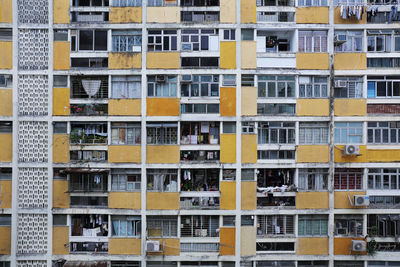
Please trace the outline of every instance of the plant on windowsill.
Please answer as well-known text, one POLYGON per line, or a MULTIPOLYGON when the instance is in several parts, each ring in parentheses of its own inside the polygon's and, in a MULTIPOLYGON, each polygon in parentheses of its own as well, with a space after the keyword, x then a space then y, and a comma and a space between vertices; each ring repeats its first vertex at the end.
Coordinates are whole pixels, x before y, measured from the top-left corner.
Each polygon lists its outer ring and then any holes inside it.
POLYGON ((367 241, 367 255, 372 256, 372 257, 376 254, 377 244, 377 243, 373 237, 372 237, 368 243, 367 241))

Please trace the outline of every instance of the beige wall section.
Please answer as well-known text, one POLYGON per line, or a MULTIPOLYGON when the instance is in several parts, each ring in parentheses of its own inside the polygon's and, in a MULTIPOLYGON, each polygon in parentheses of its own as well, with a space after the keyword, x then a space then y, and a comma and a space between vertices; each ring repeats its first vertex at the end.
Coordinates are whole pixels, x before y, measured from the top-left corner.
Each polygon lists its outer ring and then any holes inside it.
POLYGON ((70 42, 64 41, 57 41, 53 42, 53 69, 56 70, 69 70, 70 68, 70 42))
POLYGON ((0 256, 1 254, 6 255, 10 255, 11 253, 11 226, 0 226, 0 256))
POLYGON ((56 116, 69 116, 70 114, 70 89, 68 88, 53 88, 53 115, 56 116))
POLYGON ((146 195, 146 209, 151 210, 178 210, 180 205, 180 200, 179 193, 177 192, 147 192, 146 195))
POLYGON ((256 69, 257 67, 257 58, 256 45, 257 47, 256 41, 242 41, 241 44, 241 68, 244 69, 256 69))
POLYGON ((12 160, 12 134, 10 133, 0 133, 0 152, 1 150, 0 157, 0 162, 11 162, 12 160))
POLYGON ((142 21, 142 7, 110 7, 109 20, 110 23, 141 23, 142 21))
POLYGON ((327 192, 298 192, 296 195, 296 209, 328 209, 329 207, 329 193, 327 192))
POLYGON ((111 255, 140 255, 141 253, 141 239, 139 238, 109 238, 108 243, 108 249, 109 247, 108 254, 111 255))
POLYGON ((147 98, 146 102, 147 106, 146 105, 147 110, 146 112, 147 116, 179 116, 180 112, 180 99, 178 98, 147 98))
POLYGON ((243 91, 241 93, 242 97, 241 102, 241 106, 242 116, 256 116, 257 114, 257 87, 249 87, 243 86, 241 90, 243 91))
POLYGON ((324 163, 329 162, 329 146, 327 145, 299 145, 297 148, 297 159, 296 161, 300 163, 317 162, 324 163))
POLYGON ((108 69, 137 69, 141 68, 142 62, 142 53, 125 53, 111 52, 108 59, 109 65, 108 69))
POLYGON ((242 146, 242 160, 241 158, 242 163, 256 163, 257 161, 257 135, 255 134, 242 134, 241 138, 242 146))
POLYGON ((296 254, 299 255, 328 255, 329 253, 329 238, 327 237, 313 237, 311 238, 298 238, 297 245, 296 254))
POLYGON ((340 15, 340 7, 335 7, 334 12, 334 23, 337 24, 366 24, 367 22, 367 15, 366 13, 364 14, 362 19, 360 20, 356 20, 358 19, 354 16, 349 17, 351 18, 346 19, 342 19, 342 18, 340 15))
POLYGON ((53 20, 54 24, 69 24, 70 22, 69 10, 70 6, 70 0, 53 0, 53 20))
POLYGON ((367 103, 366 99, 335 99, 334 102, 334 112, 335 116, 366 116, 367 114, 367 103))
POLYGON ((12 23, 12 0, 0 0, 0 23, 12 23))
POLYGON ((354 196, 357 195, 365 195, 365 192, 363 191, 335 191, 334 194, 334 208, 337 209, 362 209, 366 207, 362 207, 364 206, 358 207, 352 206, 350 203, 349 196, 352 202, 354 202, 354 196))
POLYGON ((12 69, 13 60, 12 59, 12 47, 13 43, 10 41, 0 41, 0 59, 1 57, 0 64, 0 69, 12 69))
POLYGON ((112 209, 133 209, 140 210, 141 208, 141 193, 139 192, 109 192, 108 197, 108 207, 112 209))
POLYGON ((296 23, 299 24, 329 24, 329 7, 301 7, 296 9, 296 23))
POLYGON ((240 241, 241 249, 240 247, 241 256, 248 256, 255 255, 256 253, 256 228, 252 226, 241 226, 240 241))
POLYGON ((334 69, 337 70, 366 70, 367 66, 367 64, 366 53, 336 53, 334 56, 334 69))
POLYGON ((150 69, 179 69, 180 67, 180 53, 178 52, 148 52, 147 55, 147 68, 150 69))
POLYGON ((147 10, 147 23, 180 23, 180 7, 149 7, 148 5, 147 10))
POLYGON ((13 107, 12 94, 12 89, 0 89, 0 116, 12 116, 13 107))
POLYGON ((148 252, 146 253, 150 256, 161 256, 159 255, 168 256, 176 256, 180 255, 180 239, 178 238, 158 239, 156 238, 149 238, 149 240, 158 240, 160 243, 160 250, 161 248, 162 252, 148 252))
POLYGON ((108 161, 111 163, 140 163, 141 161, 141 146, 139 145, 110 145, 108 149, 108 161))
POLYGON ((220 23, 236 23, 236 1, 234 0, 220 0, 220 23))
POLYGON ((65 163, 69 162, 69 135, 67 134, 54 134, 53 137, 53 162, 56 163, 65 163))
POLYGON ((53 207, 56 208, 69 208, 70 204, 69 206, 70 201, 68 191, 68 181, 66 180, 53 180, 53 207))
POLYGON ((329 116, 329 100, 327 99, 297 99, 296 104, 296 112, 297 116, 329 116))
POLYGON ((244 210, 255 210, 257 207, 257 199, 256 195, 257 191, 257 186, 256 181, 242 181, 241 186, 241 209, 244 210))
POLYGON ((147 145, 146 150, 146 161, 148 164, 167 163, 179 163, 180 159, 180 147, 177 145, 147 145))
POLYGON ((328 70, 329 68, 329 54, 327 53, 297 53, 296 56, 296 67, 297 69, 301 69, 308 70, 306 69, 319 70, 328 70))
POLYGON ((223 116, 236 116, 236 88, 234 87, 221 87, 220 90, 220 115, 223 116))
POLYGON ((236 69, 236 42, 234 41, 223 41, 221 42, 220 43, 220 68, 223 69, 236 69))
POLYGON ((109 116, 140 116, 141 114, 141 99, 109 99, 108 108, 108 112, 109 116))
POLYGON ((236 163, 236 134, 221 134, 220 137, 220 143, 221 141, 220 148, 220 162, 223 163, 236 163))
POLYGON ((53 226, 53 230, 52 241, 53 246, 52 250, 53 255, 68 255, 69 253, 69 227, 67 226, 53 226))
POLYGON ((241 14, 241 23, 257 23, 256 10, 256 0, 241 0, 241 10, 240 8, 241 14))
POLYGON ((0 209, 8 209, 12 207, 12 181, 10 180, 0 180, 0 189, 2 190, 0 194, 0 209))
POLYGON ((234 181, 221 181, 220 184, 220 190, 221 194, 220 201, 220 209, 223 210, 235 210, 236 208, 236 182, 234 181))

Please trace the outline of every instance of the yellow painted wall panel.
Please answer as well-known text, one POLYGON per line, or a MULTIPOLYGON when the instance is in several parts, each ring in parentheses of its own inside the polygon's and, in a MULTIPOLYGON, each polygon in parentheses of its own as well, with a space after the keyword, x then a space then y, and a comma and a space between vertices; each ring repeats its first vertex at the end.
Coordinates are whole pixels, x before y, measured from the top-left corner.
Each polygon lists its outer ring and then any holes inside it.
POLYGON ((180 200, 179 193, 177 192, 147 192, 146 195, 146 209, 151 210, 178 210, 180 205, 180 200))
POLYGON ((366 53, 336 53, 334 56, 334 66, 335 70, 366 70, 367 66, 367 64, 366 53))
POLYGON ((343 151, 344 151, 344 145, 335 145, 334 152, 335 163, 336 162, 344 163, 347 162, 367 162, 367 150, 365 145, 359 145, 360 153, 361 154, 357 156, 349 155, 345 155, 343 151))
POLYGON ((234 0, 220 0, 220 23, 236 23, 236 1, 234 0))
POLYGON ((256 13, 256 0, 241 0, 241 23, 255 23, 257 22, 256 13))
POLYGON ((367 114, 367 103, 366 99, 349 99, 343 98, 345 99, 335 99, 334 102, 334 110, 335 116, 366 116, 367 114))
POLYGON ((56 163, 65 163, 69 162, 69 135, 67 134, 54 134, 53 137, 53 162, 56 163))
POLYGON ((241 231, 240 236, 241 236, 240 240, 241 240, 240 244, 241 246, 240 250, 241 252, 241 256, 251 256, 256 254, 256 228, 252 226, 241 226, 241 231))
POLYGON ((244 69, 256 69, 257 67, 257 54, 256 45, 257 47, 256 41, 242 41, 241 44, 241 68, 244 69))
POLYGON ((69 116, 70 114, 70 89, 68 88, 53 88, 53 115, 56 116, 69 116))
POLYGON ((220 230, 220 255, 235 255, 235 228, 233 227, 221 227, 220 230))
POLYGON ((242 144, 242 163, 256 163, 257 161, 257 135, 255 134, 242 134, 241 138, 242 144))
POLYGON ((220 90, 220 115, 223 116, 236 116, 236 88, 234 87, 221 87, 220 90))
POLYGON ((53 246, 52 251, 53 251, 53 255, 68 255, 69 253, 69 227, 67 226, 53 226, 53 231, 52 242, 53 246))
POLYGON ((69 10, 70 6, 70 0, 53 0, 53 20, 54 24, 69 24, 70 22, 69 10))
POLYGON ((162 255, 169 256, 176 256, 180 255, 180 239, 178 238, 158 239, 156 238, 151 238, 148 240, 153 240, 157 241, 157 239, 160 243, 160 247, 161 251, 159 252, 147 252, 148 255, 153 256, 158 256, 162 255))
POLYGON ((329 207, 329 193, 327 192, 298 192, 296 195, 296 209, 328 209, 329 207))
POLYGON ((108 243, 108 249, 109 247, 108 254, 111 255, 140 255, 141 253, 141 239, 139 238, 109 238, 108 243))
POLYGON ((236 134, 221 134, 220 137, 220 143, 221 141, 220 148, 220 159, 221 163, 236 163, 236 134))
POLYGON ((0 136, 0 152, 1 150, 0 157, 0 162, 11 162, 12 160, 12 133, 1 133, 0 136))
POLYGON ((53 207, 56 208, 69 208, 69 202, 70 202, 68 190, 68 181, 66 180, 53 180, 53 207))
POLYGON ((0 64, 0 69, 12 69, 13 61, 13 52, 12 47, 13 43, 10 41, 0 41, 0 59, 1 57, 0 64))
POLYGON ((178 52, 148 52, 147 55, 147 68, 150 69, 179 69, 180 67, 180 53, 178 52))
POLYGON ((0 255, 10 255, 11 253, 11 226, 0 226, 0 255))
POLYGON ((141 114, 141 99, 110 99, 108 105, 108 112, 109 116, 140 116, 141 114))
POLYGON ((220 209, 223 210, 235 210, 236 208, 236 182, 234 181, 221 181, 220 184, 220 190, 221 194, 220 201, 220 209))
POLYGON ((334 194, 334 208, 337 209, 362 209, 366 208, 362 206, 361 207, 357 206, 357 207, 351 205, 349 199, 350 196, 351 201, 354 201, 354 195, 365 195, 365 192, 363 191, 335 191, 334 194))
POLYGON ((299 24, 329 24, 329 7, 299 7, 301 8, 296 8, 296 23, 299 24))
POLYGON ((0 180, 0 209, 10 209, 12 206, 12 181, 10 180, 0 180))
POLYGON ((177 145, 147 145, 146 152, 146 161, 148 164, 167 163, 179 163, 180 159, 180 147, 177 145))
POLYGON ((221 42, 220 43, 220 68, 223 69, 236 69, 236 42, 234 41, 223 41, 221 42))
POLYGON ((178 98, 147 98, 146 103, 147 101, 147 110, 146 112, 147 116, 179 116, 180 112, 180 99, 178 98))
POLYGON ((141 161, 141 146, 139 145, 110 145, 108 151, 109 155, 108 160, 111 163, 140 163, 141 161))
POLYGON ((329 68, 329 54, 327 53, 297 53, 296 56, 296 68, 299 69, 305 70, 309 69, 316 70, 328 70, 329 68))
POLYGON ((108 202, 109 208, 114 209, 133 209, 140 210, 141 208, 141 193, 139 192, 110 192, 108 196, 108 202))
POLYGON ((53 66, 54 70, 69 70, 70 68, 70 42, 64 41, 55 41, 53 44, 53 54, 54 52, 53 59, 53 66))
POLYGON ((352 252, 350 248, 351 248, 351 244, 352 240, 365 240, 362 238, 357 238, 353 237, 347 238, 349 237, 340 238, 336 237, 335 239, 334 237, 334 255, 366 255, 366 252, 352 252))
POLYGON ((13 108, 12 89, 0 89, 0 116, 12 116, 13 108))
POLYGON ((110 7, 109 22, 113 24, 114 23, 141 23, 142 21, 142 7, 110 7))
POLYGON ((329 116, 329 100, 327 99, 297 99, 296 104, 296 112, 297 116, 329 116))
POLYGON ((329 253, 329 238, 327 237, 313 237, 311 238, 298 238, 297 245, 296 254, 299 255, 328 255, 329 253))
POLYGON ((125 53, 111 52, 113 53, 109 53, 108 63, 109 65, 109 69, 138 69, 142 67, 142 53, 130 53, 125 53))
POLYGON ((12 13, 13 15, 12 8, 12 0, 0 0, 0 23, 12 23, 12 13))
POLYGON ((242 116, 256 116, 257 114, 257 87, 252 87, 242 86, 241 99, 242 97, 241 106, 242 116))
POLYGON ((329 146, 327 145, 299 145, 297 148, 297 160, 295 161, 302 163, 317 162, 324 163, 329 162, 329 146))
POLYGON ((368 162, 399 162, 400 160, 400 150, 398 149, 367 149, 367 158, 368 162))
POLYGON ((256 195, 257 191, 257 186, 256 181, 242 181, 241 186, 241 209, 244 210, 255 210, 257 207, 257 199, 256 195))
POLYGON ((180 23, 180 7, 172 7, 174 6, 166 7, 149 7, 148 5, 147 10, 147 23, 180 23))
POLYGON ((334 12, 334 23, 337 24, 366 24, 367 22, 367 16, 368 15, 364 14, 362 19, 361 20, 357 20, 356 16, 351 16, 350 18, 346 19, 342 19, 342 17, 340 14, 340 7, 335 7, 334 12))

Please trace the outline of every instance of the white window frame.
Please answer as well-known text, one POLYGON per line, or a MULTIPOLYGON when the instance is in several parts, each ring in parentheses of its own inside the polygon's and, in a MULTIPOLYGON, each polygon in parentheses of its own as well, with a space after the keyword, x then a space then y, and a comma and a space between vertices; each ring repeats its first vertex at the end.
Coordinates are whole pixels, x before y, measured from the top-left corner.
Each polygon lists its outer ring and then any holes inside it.
POLYGON ((324 76, 300 76, 298 81, 299 85, 299 98, 326 98, 329 96, 328 77, 324 76), (322 81, 322 79, 325 79, 325 82, 322 81))
POLYGON ((326 53, 328 49, 328 43, 327 39, 328 37, 328 33, 329 32, 320 30, 318 31, 316 30, 312 31, 308 30, 306 31, 299 31, 298 36, 298 52, 307 52, 322 53, 326 53), (310 38, 311 40, 308 39, 310 38))
POLYGON ((363 142, 363 123, 361 122, 336 122, 334 127, 335 133, 335 144, 362 144, 363 142), (352 138, 357 138, 356 140, 352 140, 352 138))
POLYGON ((299 144, 302 145, 313 145, 328 144, 329 140, 329 123, 327 122, 300 122, 299 127, 299 144))

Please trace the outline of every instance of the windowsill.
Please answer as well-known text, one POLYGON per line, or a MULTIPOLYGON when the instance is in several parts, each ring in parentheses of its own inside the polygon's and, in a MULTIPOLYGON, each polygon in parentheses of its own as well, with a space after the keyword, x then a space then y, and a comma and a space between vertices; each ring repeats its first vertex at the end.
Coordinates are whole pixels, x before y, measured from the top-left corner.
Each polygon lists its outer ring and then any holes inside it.
POLYGON ((290 58, 292 57, 296 57, 296 53, 294 52, 285 52, 281 51, 283 52, 257 52, 257 57, 275 57, 279 58, 286 57, 290 58))
POLYGON ((131 191, 125 190, 112 190, 108 192, 111 193, 141 193, 141 190, 135 190, 131 191))
POLYGON ((110 144, 110 146, 123 146, 121 147, 126 146, 141 146, 141 144, 110 144))
POLYGON ((108 238, 113 239, 141 239, 141 236, 111 236, 108 238))

